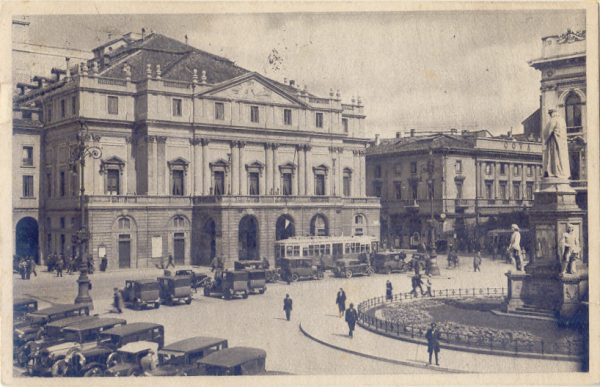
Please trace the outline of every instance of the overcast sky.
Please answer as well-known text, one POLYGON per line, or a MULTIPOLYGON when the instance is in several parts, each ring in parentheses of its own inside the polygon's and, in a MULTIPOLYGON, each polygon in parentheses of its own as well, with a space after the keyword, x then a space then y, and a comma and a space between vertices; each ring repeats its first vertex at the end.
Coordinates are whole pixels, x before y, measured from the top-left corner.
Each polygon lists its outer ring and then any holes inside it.
POLYGON ((586 28, 584 11, 492 11, 488 12, 409 12, 326 14, 179 15, 59 16, 29 17, 29 42, 90 50, 108 39, 131 31, 140 32, 142 27, 183 41, 187 33, 190 45, 229 58, 241 66, 280 81, 285 77, 307 85, 310 92, 325 96, 331 88, 340 89, 345 103, 353 96, 361 95, 367 115, 367 125, 371 132, 390 137, 396 130, 423 129, 434 127, 469 127, 486 128, 498 133, 514 127, 515 132, 521 130, 520 122, 537 108, 539 101, 539 72, 529 67, 527 61, 541 56, 541 40, 543 36, 563 33, 568 28, 579 30, 586 28), (281 59, 277 65, 270 64, 269 57, 275 49, 281 59))

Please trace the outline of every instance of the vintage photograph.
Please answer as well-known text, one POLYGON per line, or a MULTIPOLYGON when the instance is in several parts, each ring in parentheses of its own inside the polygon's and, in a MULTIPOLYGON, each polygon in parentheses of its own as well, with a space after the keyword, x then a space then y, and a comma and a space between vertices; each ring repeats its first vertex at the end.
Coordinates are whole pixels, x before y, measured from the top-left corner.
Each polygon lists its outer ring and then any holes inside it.
POLYGON ((586 7, 557 8, 369 11, 209 12, 147 13, 140 6, 137 13, 24 13, 11 15, 12 124, 10 167, 4 180, 12 180, 12 206, 4 223, 13 261, 4 260, 4 278, 12 289, 12 323, 3 320, 2 329, 12 333, 12 345, 2 342, 3 352, 12 353, 12 379, 17 384, 33 378, 209 376, 260 375, 273 376, 358 375, 548 374, 587 374, 590 370, 589 256, 588 171, 599 156, 588 152, 589 137, 598 140, 596 96, 589 106, 586 56, 590 46, 586 7))

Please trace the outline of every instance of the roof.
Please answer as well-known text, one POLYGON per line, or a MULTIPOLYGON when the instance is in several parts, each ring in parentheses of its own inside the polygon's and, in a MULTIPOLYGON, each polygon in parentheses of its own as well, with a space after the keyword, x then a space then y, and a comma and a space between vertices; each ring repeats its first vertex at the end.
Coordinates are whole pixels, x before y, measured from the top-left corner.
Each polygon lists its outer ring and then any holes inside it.
POLYGON ((223 342, 227 342, 227 340, 222 338, 210 337, 199 336, 195 337, 189 338, 172 343, 162 348, 160 352, 166 351, 187 353, 188 352, 192 352, 210 347, 219 344, 223 342))
POLYGON ((47 323, 47 327, 58 328, 63 328, 70 325, 74 325, 83 322, 91 320, 98 319, 97 317, 84 315, 85 316, 73 316, 58 320, 47 323))
POLYGON ((162 325, 153 323, 141 322, 137 322, 129 324, 113 328, 103 332, 103 334, 111 335, 124 336, 140 331, 147 330, 158 327, 163 327, 162 325))
POLYGON ((228 367, 228 368, 236 366, 257 358, 266 358, 266 352, 262 349, 247 347, 235 347, 231 348, 227 348, 210 354, 200 360, 199 363, 211 366, 228 367))
POLYGON ((49 315, 62 313, 72 311, 74 311, 88 306, 77 304, 56 304, 54 306, 32 312, 29 314, 38 315, 49 315))
POLYGON ((430 135, 398 138, 393 139, 383 142, 379 145, 367 148, 367 155, 371 155, 393 153, 407 151, 428 151, 431 149, 436 149, 449 148, 454 150, 459 149, 471 150, 475 148, 475 136, 471 136, 443 134, 430 135))
POLYGON ((20 298, 14 298, 13 303, 14 306, 22 305, 31 303, 36 302, 38 301, 32 298, 22 298, 18 297, 20 298))
POLYGON ((156 351, 158 347, 158 343, 146 341, 134 341, 136 342, 129 343, 119 348, 118 352, 136 353, 148 350, 152 350, 156 351))
POLYGON ((128 281, 142 284, 154 283, 157 283, 157 280, 155 279, 140 279, 138 280, 130 280, 128 281))
POLYGON ((66 330, 73 331, 80 331, 91 330, 100 328, 105 327, 111 327, 115 325, 122 324, 127 324, 126 320, 117 318, 94 318, 96 319, 86 320, 70 325, 64 329, 66 330))

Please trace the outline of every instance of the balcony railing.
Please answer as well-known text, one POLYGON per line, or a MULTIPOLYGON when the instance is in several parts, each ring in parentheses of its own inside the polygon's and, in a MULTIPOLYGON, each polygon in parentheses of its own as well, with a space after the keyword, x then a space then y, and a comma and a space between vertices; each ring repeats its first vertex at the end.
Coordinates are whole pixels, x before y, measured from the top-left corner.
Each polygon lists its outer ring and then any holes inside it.
POLYGON ((433 201, 429 199, 418 199, 416 200, 410 199, 408 200, 382 200, 382 204, 387 208, 404 209, 408 211, 419 211, 426 213, 433 208, 434 212, 453 212, 456 208, 469 209, 492 207, 499 207, 516 208, 529 207, 533 204, 533 200, 519 199, 512 200, 492 199, 434 199, 433 201))

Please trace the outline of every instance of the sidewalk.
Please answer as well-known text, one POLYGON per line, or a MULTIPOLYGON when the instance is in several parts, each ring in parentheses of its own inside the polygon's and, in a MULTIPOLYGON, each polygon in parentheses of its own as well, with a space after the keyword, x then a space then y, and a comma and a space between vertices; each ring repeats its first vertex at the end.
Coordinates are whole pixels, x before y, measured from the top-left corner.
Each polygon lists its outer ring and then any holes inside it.
POLYGON ((300 324, 301 331, 309 338, 319 343, 344 352, 388 362, 421 368, 428 368, 435 372, 498 373, 511 373, 574 372, 579 371, 579 364, 575 362, 530 359, 502 356, 495 356, 443 349, 440 353, 440 367, 428 366, 428 355, 426 346, 402 341, 376 334, 357 326, 352 339, 348 337, 347 325, 343 319, 331 313, 316 313, 310 317, 304 316, 300 324))

